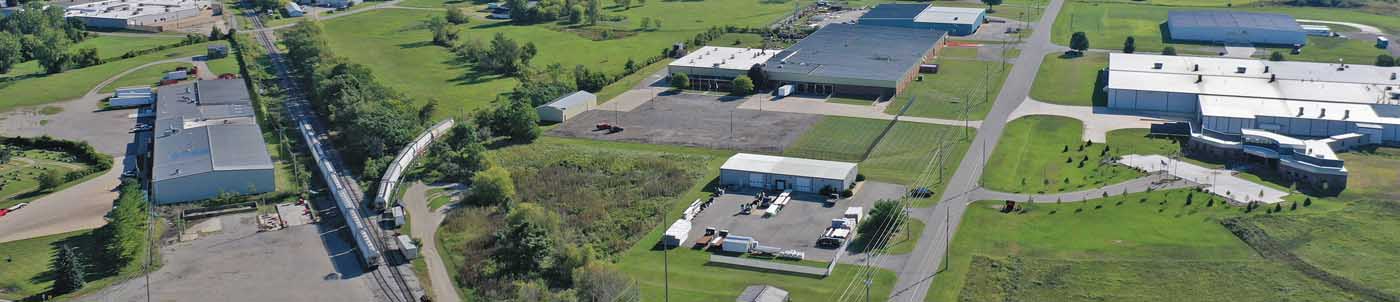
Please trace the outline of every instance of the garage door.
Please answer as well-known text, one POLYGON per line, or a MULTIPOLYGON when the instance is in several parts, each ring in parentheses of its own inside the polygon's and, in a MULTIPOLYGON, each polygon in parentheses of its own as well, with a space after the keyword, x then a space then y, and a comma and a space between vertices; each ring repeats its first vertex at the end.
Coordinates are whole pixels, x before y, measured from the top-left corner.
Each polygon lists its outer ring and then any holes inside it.
POLYGON ((811 182, 812 182, 810 178, 796 178, 795 185, 795 190, 803 192, 811 192, 811 182))
POLYGON ((764 175, 756 173, 749 173, 749 187, 764 188, 764 175))

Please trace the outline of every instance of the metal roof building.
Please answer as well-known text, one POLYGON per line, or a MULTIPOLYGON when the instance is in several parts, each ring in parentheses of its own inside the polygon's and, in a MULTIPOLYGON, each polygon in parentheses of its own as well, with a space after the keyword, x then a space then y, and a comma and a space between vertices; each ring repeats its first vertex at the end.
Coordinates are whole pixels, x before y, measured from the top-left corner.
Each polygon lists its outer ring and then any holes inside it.
POLYGON ((78 4, 70 6, 65 9, 65 17, 82 21, 87 27, 116 28, 131 28, 137 26, 154 26, 198 16, 205 9, 210 8, 211 2, 200 0, 108 0, 78 4))
POLYGON ((1306 41, 1306 33, 1293 17, 1282 14, 1245 12, 1222 10, 1192 10, 1188 11, 1169 11, 1167 22, 1170 40, 1221 43, 1237 43, 1283 45, 1304 45, 1306 41))
POLYGON ((946 34, 942 31, 880 26, 844 24, 829 24, 796 44, 769 59, 763 68, 770 79, 781 84, 794 84, 799 92, 807 93, 888 97, 898 94, 917 74, 919 65, 934 56, 943 45, 946 34))
POLYGON ((754 285, 746 287, 744 291, 736 298, 735 302, 785 302, 790 301, 789 292, 780 288, 769 285, 754 285))
POLYGON ((576 92, 563 96, 547 104, 541 105, 536 108, 538 115, 542 121, 562 122, 579 114, 597 106, 597 98, 594 94, 584 91, 576 91, 576 92))
POLYGON ((194 201, 215 197, 222 193, 249 194, 269 192, 275 189, 274 168, 255 116, 253 105, 244 82, 240 79, 226 80, 208 80, 163 86, 157 91, 156 120, 153 128, 154 146, 151 156, 152 196, 158 204, 165 204, 194 201))
POLYGON ((825 187, 840 190, 849 189, 855 182, 858 164, 852 163, 740 153, 729 158, 721 168, 720 180, 722 185, 768 189, 789 189, 802 192, 818 192, 825 187))
POLYGON ((748 70, 754 66, 763 64, 782 50, 726 47, 704 46, 668 64, 668 74, 673 75, 684 73, 690 79, 692 88, 707 90, 722 90, 728 88, 729 82, 736 77, 747 74, 748 70))
POLYGON ((907 28, 941 30, 956 36, 963 36, 973 34, 986 21, 986 10, 981 8, 951 7, 943 7, 924 4, 902 4, 890 3, 877 5, 858 20, 858 24, 867 25, 902 27, 907 28))

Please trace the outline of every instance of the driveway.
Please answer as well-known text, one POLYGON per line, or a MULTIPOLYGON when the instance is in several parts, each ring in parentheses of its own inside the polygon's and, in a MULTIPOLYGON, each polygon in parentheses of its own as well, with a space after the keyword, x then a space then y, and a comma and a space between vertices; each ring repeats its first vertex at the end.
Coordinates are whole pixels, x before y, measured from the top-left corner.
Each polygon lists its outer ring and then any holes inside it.
MULTIPOLYGON (((28 207, 0 219, 0 243, 100 227, 108 223, 104 217, 110 210, 118 194, 119 179, 122 169, 111 169, 102 175, 90 180, 42 197, 30 203, 28 207)), ((113 159, 115 161, 126 161, 126 157, 113 159)))
MULTIPOLYGON (((824 99, 811 98, 798 96, 791 96, 780 98, 770 98, 766 96, 753 96, 746 99, 738 108, 751 110, 809 114, 831 116, 838 116, 888 120, 892 120, 896 116, 883 112, 883 106, 856 105, 829 102, 824 99)), ((981 125, 981 121, 967 121, 908 116, 899 117, 899 121, 956 126, 966 126, 976 128, 981 125)))
POLYGON ((419 238, 421 243, 420 252, 426 264, 431 282, 431 290, 436 301, 443 302, 457 302, 461 300, 455 288, 455 284, 439 254, 436 245, 436 233, 451 206, 443 206, 437 211, 429 211, 426 193, 429 187, 419 182, 414 182, 405 192, 402 200, 411 219, 412 231, 410 237, 419 238))
POLYGON ((1164 122, 1167 120, 1131 115, 1124 115, 1114 114, 1111 109, 1098 107, 1061 105, 1042 102, 1033 99, 1027 98, 1021 104, 1011 115, 1008 120, 1013 120, 1030 115, 1049 115, 1067 117, 1080 120, 1084 125, 1083 139, 1098 142, 1106 142, 1106 134, 1114 130, 1134 128, 1149 128, 1152 124, 1164 122))

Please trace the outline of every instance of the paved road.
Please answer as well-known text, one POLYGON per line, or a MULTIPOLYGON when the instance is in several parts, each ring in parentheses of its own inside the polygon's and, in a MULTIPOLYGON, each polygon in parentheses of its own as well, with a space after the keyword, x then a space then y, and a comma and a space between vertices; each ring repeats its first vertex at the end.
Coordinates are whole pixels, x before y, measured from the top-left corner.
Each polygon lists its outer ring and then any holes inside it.
POLYGON ((1122 114, 1113 109, 1102 107, 1076 106, 1062 105, 1042 102, 1027 97, 1012 113, 1006 121, 1010 121, 1029 115, 1049 115, 1073 118, 1079 120, 1083 125, 1082 139, 1097 142, 1106 142, 1106 134, 1114 130, 1133 128, 1149 128, 1151 124, 1165 122, 1167 117, 1156 118, 1136 115, 1122 114))
MULTIPOLYGON (((384 2, 367 7, 340 12, 327 16, 321 16, 317 15, 317 20, 323 21, 361 13, 374 10, 386 8, 399 8, 414 9, 416 8, 400 7, 396 5, 403 0, 396 0, 394 1, 384 2)), ((250 32, 274 31, 294 26, 298 23, 292 23, 283 25, 268 27, 262 27, 249 31, 250 32)))
POLYGON ((456 302, 461 301, 450 275, 438 252, 436 245, 436 233, 451 206, 445 206, 433 212, 427 207, 428 199, 425 192, 430 188, 422 183, 415 182, 406 190, 402 201, 405 205, 411 219, 412 232, 409 236, 420 239, 422 245, 419 250, 426 262, 434 296, 434 301, 445 302, 456 302))
POLYGON ((1163 173, 1155 173, 1147 176, 1099 188, 1073 192, 1067 192, 1048 194, 1020 194, 994 191, 984 188, 979 188, 969 194, 968 200, 974 201, 981 200, 1010 200, 1023 202, 1029 200, 1037 203, 1074 202, 1097 198, 1101 198, 1105 192, 1110 196, 1118 196, 1127 193, 1134 193, 1143 192, 1150 188, 1156 190, 1183 188, 1195 186, 1193 182, 1182 180, 1163 173))
POLYGON ((889 301, 924 301, 930 285, 943 263, 951 235, 955 233, 969 202, 973 201, 967 193, 974 191, 983 171, 983 164, 998 141, 1010 116, 1027 98, 1033 81, 1045 55, 1061 49, 1050 41, 1051 28, 1058 13, 1064 4, 1064 0, 1051 0, 1040 21, 1033 25, 1033 34, 1022 46, 1022 53, 1015 61, 1011 71, 992 109, 984 120, 976 136, 947 187, 941 202, 934 207, 934 211, 920 218, 927 224, 915 252, 900 267, 907 268, 898 272, 896 285, 889 301))
POLYGON ((1330 24, 1343 25, 1358 28, 1362 33, 1376 34, 1380 35, 1385 33, 1380 29, 1373 26, 1363 24, 1348 22, 1318 20, 1300 19, 1295 20, 1302 23, 1313 23, 1330 24))

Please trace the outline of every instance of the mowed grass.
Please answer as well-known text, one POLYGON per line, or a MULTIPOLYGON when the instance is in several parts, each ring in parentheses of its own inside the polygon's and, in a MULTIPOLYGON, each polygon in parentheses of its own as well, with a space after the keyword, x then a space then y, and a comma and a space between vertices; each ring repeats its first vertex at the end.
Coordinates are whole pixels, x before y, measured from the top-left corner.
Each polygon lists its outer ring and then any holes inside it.
POLYGON ((921 74, 923 81, 912 81, 903 93, 893 98, 894 103, 890 104, 885 111, 890 114, 896 114, 912 99, 914 103, 905 114, 911 116, 950 119, 980 120, 984 118, 995 101, 1012 66, 995 61, 984 61, 976 60, 977 48, 947 47, 937 62, 940 71, 936 74, 921 74))
MULTIPOLYGON (((1218 223, 1223 218, 1244 215, 1241 209, 1224 206, 1218 201, 1208 206, 1207 195, 1186 190, 1170 190, 1115 196, 1083 202, 1032 205, 1026 213, 1000 213, 1001 201, 985 201, 972 204, 965 213, 963 225, 953 239, 947 270, 934 280, 927 301, 986 301, 999 300, 1042 301, 1315 301, 1351 300, 1348 296, 1279 263, 1264 259, 1218 223), (1192 204, 1187 204, 1188 195, 1192 195, 1192 204)), ((1269 215, 1256 210, 1252 215, 1269 215)), ((1303 208, 1297 212, 1320 210, 1303 208)))
MULTIPOLYGON (((1028 192, 1056 192, 1075 191, 1095 188, 1136 178, 1140 173, 1127 167, 1102 161, 1118 153, 1113 150, 1131 144, 1157 143, 1161 146, 1153 149, 1165 149, 1176 143, 1170 140, 1155 142, 1134 139, 1122 143, 1110 139, 1106 146, 1103 141, 1081 148, 1084 144, 1082 122, 1071 118, 1055 116, 1033 115, 1019 118, 1010 122, 990 159, 982 180, 985 187, 998 191, 1019 193, 1028 192), (1110 152, 1103 151, 1107 145, 1110 152)), ((1135 146, 1139 148, 1148 148, 1144 146, 1135 146)))
POLYGON ((783 150, 783 156, 855 162, 862 160, 866 152, 875 142, 879 133, 888 125, 889 121, 859 118, 832 116, 826 116, 805 133, 795 142, 783 150))
POLYGON ((116 88, 134 86, 157 86, 164 77, 166 73, 174 71, 180 67, 190 68, 194 65, 187 63, 163 63, 145 67, 124 76, 102 88, 100 92, 107 93, 115 91, 116 88))
MULTIPOLYGON (((1120 3, 1093 3, 1073 1, 1065 4, 1053 28, 1052 41, 1060 45, 1068 45, 1071 34, 1077 31, 1087 32, 1091 48, 1121 50, 1125 39, 1130 36, 1135 37, 1136 51, 1158 53, 1166 46, 1173 46, 1182 54, 1214 55, 1219 50, 1218 46, 1168 42, 1162 31, 1169 11, 1198 10, 1203 8, 1176 7, 1120 3)), ((1237 6, 1231 10, 1258 12, 1272 12, 1289 14, 1297 18, 1356 22, 1380 27, 1392 32, 1400 28, 1400 18, 1385 17, 1356 10, 1274 6, 1243 7, 1237 6)), ((1301 61, 1334 62, 1339 58, 1350 58, 1348 62, 1371 64, 1377 55, 1384 53, 1382 49, 1362 47, 1367 41, 1342 42, 1310 37, 1302 55, 1294 56, 1289 59, 1301 61), (1351 61, 1359 58, 1367 58, 1363 61, 1351 61)))
MULTIPOLYGON (((422 21, 441 12, 412 10, 376 10, 325 22, 326 32, 331 47, 335 53, 372 68, 379 80, 420 102, 430 99, 440 99, 439 117, 467 112, 484 106, 516 85, 516 79, 476 71, 445 48, 431 45, 429 31, 421 25, 422 21)), ((495 33, 501 33, 521 43, 534 42, 540 51, 531 65, 540 66, 556 63, 569 67, 580 65, 612 75, 621 72, 628 58, 638 61, 656 55, 677 41, 689 40, 697 33, 714 26, 732 25, 743 26, 761 26, 779 18, 791 9, 791 3, 771 4, 740 0, 714 0, 701 2, 653 2, 624 11, 606 9, 606 14, 623 15, 629 18, 627 22, 599 26, 616 30, 635 30, 642 17, 664 20, 660 30, 641 32, 633 36, 615 40, 593 41, 573 33, 555 29, 563 26, 553 24, 521 25, 477 19, 461 27, 464 39, 480 39, 487 42, 495 33)))
POLYGON ((207 61, 204 61, 209 68, 211 73, 215 75, 219 75, 227 73, 239 74, 240 70, 236 58, 230 56, 226 57, 207 61))
POLYGON ((1106 106, 1106 96, 1096 92, 1099 71, 1108 66, 1108 55, 1100 53, 1087 53, 1079 57, 1063 57, 1059 54, 1052 54, 1046 55, 1033 84, 1030 95, 1035 100, 1056 104, 1082 106, 1106 106))
POLYGON ((58 74, 35 77, 12 81, 0 82, 0 95, 5 96, 5 101, 0 103, 0 112, 20 107, 37 105, 74 99, 80 97, 102 81, 121 72, 150 62, 199 55, 207 52, 207 46, 213 44, 226 45, 226 42, 221 41, 191 45, 169 49, 128 59, 114 61, 91 67, 68 71, 58 74))
POLYGON ((47 291, 52 283, 52 276, 46 276, 59 244, 70 238, 74 238, 92 231, 79 231, 69 233, 59 234, 4 243, 0 243, 0 257, 7 260, 0 263, 0 298, 18 300, 31 295, 47 291))
POLYGON ((1256 216, 1245 220, 1265 231, 1275 241, 1283 243, 1289 252, 1299 256, 1306 262, 1331 273, 1392 295, 1400 295, 1400 271, 1395 263, 1400 263, 1400 221, 1393 218, 1400 213, 1400 204, 1395 200, 1366 200, 1341 210, 1325 212, 1304 212, 1300 215, 1256 216))
MULTIPOLYGON (((146 37, 112 36, 101 35, 90 37, 79 43, 72 45, 69 49, 76 50, 86 48, 92 48, 96 49, 99 57, 110 60, 119 58, 126 53, 135 50, 148 49, 180 42, 183 37, 171 35, 153 35, 146 37)), ((35 60, 19 63, 8 73, 0 74, 0 79, 44 72, 35 60)))
POLYGON ((1281 52, 1287 61, 1329 62, 1336 63, 1339 59, 1351 64, 1362 64, 1367 65, 1374 64, 1376 57, 1383 54, 1388 54, 1388 51, 1375 47, 1375 40, 1350 39, 1346 38, 1309 36, 1307 40, 1308 44, 1302 49, 1302 53, 1295 55, 1290 53, 1291 48, 1262 48, 1252 57, 1260 59, 1268 59, 1272 52, 1281 52))

